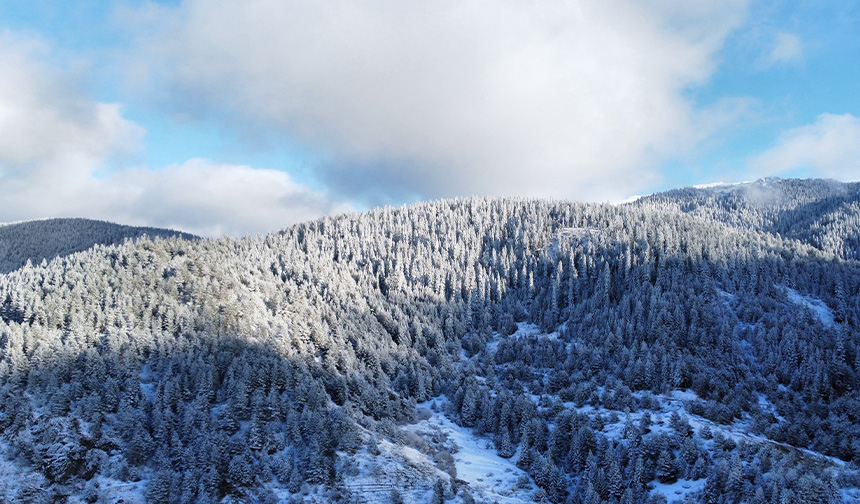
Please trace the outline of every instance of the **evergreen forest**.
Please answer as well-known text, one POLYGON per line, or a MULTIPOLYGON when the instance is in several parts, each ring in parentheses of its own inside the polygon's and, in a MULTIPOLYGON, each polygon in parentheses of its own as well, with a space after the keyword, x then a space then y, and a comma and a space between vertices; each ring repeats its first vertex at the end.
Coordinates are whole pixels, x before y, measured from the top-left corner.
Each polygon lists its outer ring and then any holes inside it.
POLYGON ((175 232, 73 220, 54 221, 63 231, 48 234, 45 222, 0 226, 0 459, 0 503, 96 502, 209 503, 249 502, 418 503, 656 503, 681 502, 766 504, 860 502, 860 184, 818 180, 765 179, 750 183, 675 190, 620 204, 497 198, 453 199, 322 218, 263 236, 206 240, 175 232), (476 479, 470 465, 477 452, 508 472, 476 479))

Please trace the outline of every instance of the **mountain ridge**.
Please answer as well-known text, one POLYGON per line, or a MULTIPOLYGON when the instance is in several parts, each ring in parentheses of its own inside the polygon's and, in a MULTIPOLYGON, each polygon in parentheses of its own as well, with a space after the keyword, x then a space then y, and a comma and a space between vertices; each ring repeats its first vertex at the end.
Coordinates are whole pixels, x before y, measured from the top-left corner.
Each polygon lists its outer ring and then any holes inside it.
MULTIPOLYGON (((846 206, 805 207, 791 237, 771 232, 773 211, 748 207, 729 224, 709 215, 729 215, 723 202, 700 202, 682 211, 683 198, 663 198, 623 205, 498 198, 448 200, 321 218, 260 237, 189 241, 174 237, 97 247, 0 276, 0 473, 19 475, 0 481, 0 496, 6 500, 170 502, 559 502, 856 502, 860 496, 860 264, 806 238, 822 236, 817 210, 836 218, 829 231, 840 232, 846 206)), ((825 200, 826 187, 806 186, 814 201, 825 200)))
POLYGON ((844 258, 860 260, 860 182, 845 183, 827 179, 784 179, 771 177, 749 182, 677 189, 644 197, 641 201, 672 203, 683 212, 718 220, 736 227, 751 226, 758 230, 796 239, 844 258))
POLYGON ((127 239, 137 239, 147 236, 151 238, 160 237, 178 236, 188 239, 197 239, 194 235, 169 229, 118 224, 101 220, 78 218, 49 218, 36 220, 6 223, 0 223, 0 274, 9 272, 24 266, 28 260, 36 265, 43 260, 49 261, 56 257, 67 255, 85 250, 95 245, 107 245, 118 244, 127 239), (34 235, 39 238, 33 240, 34 235))

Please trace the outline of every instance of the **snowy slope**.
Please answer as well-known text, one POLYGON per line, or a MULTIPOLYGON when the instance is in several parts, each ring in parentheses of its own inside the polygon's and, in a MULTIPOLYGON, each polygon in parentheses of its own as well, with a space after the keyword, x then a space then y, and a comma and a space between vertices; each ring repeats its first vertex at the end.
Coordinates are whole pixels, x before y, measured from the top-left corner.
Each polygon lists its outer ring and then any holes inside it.
MULTIPOLYGON (((469 429, 456 425, 441 412, 435 411, 427 418, 406 428, 426 439, 446 439, 454 451, 453 456, 456 466, 456 477, 476 499, 503 504, 518 504, 532 501, 532 495, 536 489, 527 474, 514 464, 515 458, 507 459, 498 456, 492 440, 488 437, 477 436, 469 429), (528 485, 518 485, 521 480, 528 481, 528 485)), ((430 407, 429 401, 418 406, 426 409, 430 407)), ((445 403, 443 399, 434 402, 445 403)))

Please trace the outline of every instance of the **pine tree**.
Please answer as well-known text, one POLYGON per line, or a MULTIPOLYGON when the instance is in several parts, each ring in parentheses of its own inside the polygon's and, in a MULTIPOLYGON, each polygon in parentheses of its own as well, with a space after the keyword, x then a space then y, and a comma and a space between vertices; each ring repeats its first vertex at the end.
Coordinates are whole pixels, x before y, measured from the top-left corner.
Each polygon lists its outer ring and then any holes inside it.
POLYGON ((511 442, 509 433, 507 428, 503 428, 501 434, 497 438, 497 442, 496 446, 498 455, 503 458, 510 458, 515 454, 515 450, 511 442))
POLYGON ((621 498, 624 489, 623 482, 623 478, 618 461, 613 451, 608 449, 606 458, 607 462, 606 483, 606 487, 608 495, 617 499, 621 498))
POLYGON ((660 452, 658 457, 655 471, 657 479, 662 483, 672 483, 677 480, 678 472, 678 468, 674 457, 670 449, 665 449, 660 452))
POLYGON ((433 504, 444 504, 445 500, 445 487, 444 483, 441 479, 437 479, 434 485, 433 490, 433 494, 431 502, 433 504))
POLYGON ((166 504, 169 502, 172 480, 172 475, 170 470, 163 467, 157 471, 154 476, 147 485, 146 494, 147 501, 156 504, 166 504))

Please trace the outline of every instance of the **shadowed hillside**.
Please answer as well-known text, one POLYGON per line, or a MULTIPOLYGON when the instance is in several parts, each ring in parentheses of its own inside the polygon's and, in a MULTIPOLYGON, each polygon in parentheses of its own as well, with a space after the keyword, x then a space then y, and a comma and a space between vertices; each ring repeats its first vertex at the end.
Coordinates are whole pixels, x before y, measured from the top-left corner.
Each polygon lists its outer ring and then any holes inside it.
POLYGON ((28 260, 33 264, 39 264, 43 259, 49 261, 56 257, 83 251, 95 245, 108 245, 119 244, 128 239, 134 240, 143 236, 156 237, 178 236, 188 239, 195 239, 193 235, 171 230, 146 227, 134 227, 87 219, 46 219, 12 224, 0 224, 0 273, 7 273, 25 265, 28 260))

